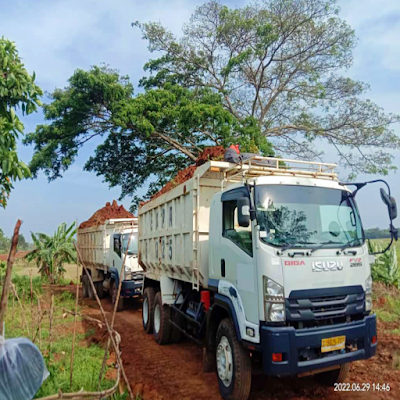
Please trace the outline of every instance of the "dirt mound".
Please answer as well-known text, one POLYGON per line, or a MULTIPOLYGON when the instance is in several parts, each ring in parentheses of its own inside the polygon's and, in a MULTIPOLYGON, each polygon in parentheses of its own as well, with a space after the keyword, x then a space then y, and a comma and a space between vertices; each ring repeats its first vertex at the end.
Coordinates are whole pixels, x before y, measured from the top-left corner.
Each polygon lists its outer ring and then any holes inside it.
MULTIPOLYGON (((212 160, 217 161, 223 160, 225 150, 223 146, 216 146, 214 147, 208 147, 203 150, 199 155, 196 161, 196 164, 190 166, 183 170, 179 171, 175 178, 169 182, 157 193, 151 197, 150 201, 171 190, 182 183, 192 178, 197 167, 202 165, 208 161, 212 160)), ((144 202, 140 204, 143 205, 148 202, 144 202)))
POLYGON ((105 206, 94 213, 90 219, 80 224, 79 228, 81 229, 99 225, 103 224, 106 220, 110 219, 123 218, 132 218, 135 216, 125 209, 123 205, 118 206, 117 202, 114 199, 111 205, 108 201, 105 206))

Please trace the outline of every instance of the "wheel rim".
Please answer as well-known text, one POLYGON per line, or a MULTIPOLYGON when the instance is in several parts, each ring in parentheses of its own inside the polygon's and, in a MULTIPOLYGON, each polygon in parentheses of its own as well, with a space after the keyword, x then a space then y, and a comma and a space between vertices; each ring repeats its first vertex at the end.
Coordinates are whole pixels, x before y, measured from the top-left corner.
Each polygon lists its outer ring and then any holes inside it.
POLYGON ((227 337, 222 336, 218 345, 216 355, 217 367, 218 375, 225 387, 229 387, 232 383, 233 371, 233 355, 231 347, 227 337))
POLYGON ((161 319, 161 312, 159 304, 158 303, 155 307, 154 312, 154 327, 155 333, 158 333, 160 331, 161 319))
POLYGON ((146 327, 149 319, 149 314, 148 316, 149 310, 148 301, 147 297, 146 297, 143 302, 143 322, 146 327))

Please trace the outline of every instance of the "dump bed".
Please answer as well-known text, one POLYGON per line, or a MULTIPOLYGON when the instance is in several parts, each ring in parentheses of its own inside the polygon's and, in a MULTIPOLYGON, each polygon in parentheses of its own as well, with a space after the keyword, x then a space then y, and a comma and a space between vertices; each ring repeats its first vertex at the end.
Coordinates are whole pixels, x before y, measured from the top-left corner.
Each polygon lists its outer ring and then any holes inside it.
POLYGON ((209 214, 212 197, 218 192, 235 183, 242 182, 243 179, 274 175, 287 176, 304 176, 310 178, 337 180, 337 176, 334 171, 336 164, 330 164, 254 156, 238 165, 219 161, 209 161, 196 169, 193 178, 141 206, 139 210, 139 263, 146 272, 147 277, 158 280, 162 275, 192 283, 194 288, 207 287, 208 283, 208 260, 209 214))
POLYGON ((128 232, 133 230, 137 230, 137 218, 121 218, 119 219, 108 219, 104 224, 85 228, 79 228, 77 232, 78 245, 82 259, 86 266, 107 270, 110 263, 107 258, 110 253, 109 251, 112 241, 112 236, 116 233, 128 232))
POLYGON ((208 280, 208 247, 209 225, 209 212, 211 200, 214 194, 221 191, 221 183, 224 178, 223 171, 231 165, 225 162, 210 161, 196 169, 194 177, 162 195, 141 206, 139 210, 139 261, 147 276, 157 280, 162 275, 192 283, 195 287, 207 285, 208 280))

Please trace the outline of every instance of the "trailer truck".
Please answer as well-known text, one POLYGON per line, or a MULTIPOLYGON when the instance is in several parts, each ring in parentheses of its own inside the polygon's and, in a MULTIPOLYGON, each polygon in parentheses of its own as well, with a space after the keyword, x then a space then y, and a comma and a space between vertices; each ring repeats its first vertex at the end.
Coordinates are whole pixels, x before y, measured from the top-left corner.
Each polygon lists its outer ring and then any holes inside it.
MULTIPOLYGON (((145 204, 139 209, 139 263, 145 272, 143 287, 143 327, 160 345, 178 341, 183 334, 203 345, 204 371, 215 370, 222 398, 241 400, 249 398, 252 370, 259 369, 270 376, 313 375, 322 384, 332 385, 344 379, 350 362, 375 356, 377 346, 376 316, 372 311, 372 283, 370 266, 375 257, 369 254, 355 197, 358 191, 369 182, 346 184, 339 181, 334 164, 277 159, 254 156, 238 165, 220 161, 209 161, 196 169, 192 178, 145 204)), ((381 188, 381 197, 388 208, 392 241, 398 237, 392 221, 397 215, 396 204, 388 186, 388 193, 381 188)))
MULTIPOLYGON (((91 275, 97 293, 100 298, 104 297, 105 293, 109 293, 112 303, 118 302, 117 307, 118 312, 122 310, 125 298, 135 298, 141 295, 143 279, 143 271, 138 262, 138 235, 137 218, 116 218, 107 220, 102 224, 84 228, 79 228, 77 234, 78 242, 78 246, 82 259, 91 275), (119 281, 122 278, 121 296, 117 298, 119 281), (127 254, 124 267, 123 264, 125 254, 127 254)), ((84 297, 94 298, 94 295, 88 278, 84 270, 81 278, 84 297)))

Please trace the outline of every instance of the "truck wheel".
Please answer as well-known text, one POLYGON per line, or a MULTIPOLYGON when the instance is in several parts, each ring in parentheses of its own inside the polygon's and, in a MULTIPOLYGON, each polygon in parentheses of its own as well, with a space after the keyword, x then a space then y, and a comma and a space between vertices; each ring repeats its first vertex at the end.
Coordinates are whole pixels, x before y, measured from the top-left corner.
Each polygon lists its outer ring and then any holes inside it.
POLYGON ((171 314, 171 308, 167 305, 162 305, 161 292, 157 292, 155 296, 154 303, 154 317, 153 332, 156 342, 161 345, 166 344, 170 342, 171 330, 171 325, 169 321, 171 314))
POLYGON ((100 299, 102 299, 104 298, 103 281, 99 281, 101 282, 96 282, 95 285, 97 294, 100 299))
POLYGON ((89 277, 87 277, 87 282, 88 294, 88 298, 92 300, 95 298, 94 293, 92 287, 90 283, 89 277))
POLYGON ((89 295, 88 290, 89 283, 89 279, 87 275, 84 275, 82 278, 82 288, 83 298, 88 298, 89 295))
POLYGON ((314 379, 319 383, 322 385, 327 386, 334 386, 335 383, 342 383, 346 380, 349 370, 350 363, 347 363, 345 364, 340 365, 340 368, 334 370, 323 372, 319 374, 314 375, 314 379))
POLYGON ((146 287, 143 293, 142 317, 144 331, 148 334, 153 333, 154 313, 154 309, 155 289, 152 287, 146 287))
POLYGON ((222 398, 230 400, 248 400, 251 386, 251 360, 249 354, 240 344, 237 339, 235 330, 230 319, 226 318, 221 321, 218 328, 216 338, 216 357, 217 375, 219 387, 222 398))
POLYGON ((111 283, 111 288, 110 288, 112 304, 115 305, 116 301, 118 301, 117 310, 118 312, 123 310, 124 304, 124 300, 120 295, 119 299, 117 299, 118 291, 118 286, 117 286, 115 281, 113 280, 111 283))
MULTIPOLYGON (((174 326, 172 324, 171 329, 171 333, 170 342, 173 343, 177 343, 181 341, 182 337, 182 332, 174 326)), ((172 311, 170 316, 174 319, 172 319, 175 323, 181 327, 183 326, 183 316, 176 312, 174 312, 174 316, 172 311)))

